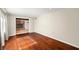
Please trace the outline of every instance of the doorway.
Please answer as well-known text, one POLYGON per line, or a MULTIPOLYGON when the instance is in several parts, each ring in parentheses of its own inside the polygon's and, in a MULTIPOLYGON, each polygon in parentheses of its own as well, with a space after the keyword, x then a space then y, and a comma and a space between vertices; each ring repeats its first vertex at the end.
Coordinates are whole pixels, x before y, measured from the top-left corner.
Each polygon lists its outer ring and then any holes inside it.
POLYGON ((16 34, 22 34, 30 32, 29 31, 29 19, 17 18, 16 19, 16 34))

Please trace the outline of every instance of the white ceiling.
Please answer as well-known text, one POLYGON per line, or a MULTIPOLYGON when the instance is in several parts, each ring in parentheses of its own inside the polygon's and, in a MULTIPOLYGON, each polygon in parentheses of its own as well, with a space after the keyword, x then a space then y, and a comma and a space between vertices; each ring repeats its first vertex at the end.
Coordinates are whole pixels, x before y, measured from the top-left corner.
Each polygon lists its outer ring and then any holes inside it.
POLYGON ((33 17, 37 17, 43 14, 47 13, 52 9, 48 8, 6 8, 7 12, 10 14, 17 16, 22 16, 33 17))

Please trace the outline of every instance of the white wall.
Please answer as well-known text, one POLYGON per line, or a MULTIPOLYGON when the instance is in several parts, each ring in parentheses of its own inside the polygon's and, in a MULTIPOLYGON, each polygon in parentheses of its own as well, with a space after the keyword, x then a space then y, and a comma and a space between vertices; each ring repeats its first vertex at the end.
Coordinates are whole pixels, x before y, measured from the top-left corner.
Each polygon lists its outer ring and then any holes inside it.
POLYGON ((23 20, 25 21, 24 26, 25 29, 28 30, 29 30, 29 20, 23 20))
POLYGON ((6 34, 6 40, 8 40, 8 36, 9 38, 8 33, 8 23, 7 14, 5 17, 5 22, 6 28, 5 26, 6 34))
POLYGON ((12 15, 8 15, 8 35, 11 36, 16 35, 16 17, 12 15))
POLYGON ((29 30, 30 34, 32 32, 34 32, 34 22, 35 18, 29 18, 29 30))
POLYGON ((54 13, 53 11, 47 14, 45 14, 39 17, 38 18, 35 22, 35 32, 45 35, 49 37, 54 38, 58 40, 72 45, 76 47, 79 47, 79 9, 59 9, 61 10, 56 10, 54 13))

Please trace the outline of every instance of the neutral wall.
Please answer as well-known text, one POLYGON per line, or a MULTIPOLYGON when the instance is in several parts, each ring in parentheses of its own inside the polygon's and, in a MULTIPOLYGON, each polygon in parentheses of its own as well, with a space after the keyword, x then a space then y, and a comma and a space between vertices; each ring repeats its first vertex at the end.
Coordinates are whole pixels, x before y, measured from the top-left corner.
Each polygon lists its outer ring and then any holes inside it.
POLYGON ((55 12, 53 11, 50 12, 50 13, 42 15, 43 16, 38 17, 37 21, 36 19, 35 22, 35 32, 42 34, 49 37, 54 38, 58 40, 72 45, 76 47, 79 47, 79 9, 59 9, 58 11, 58 8, 55 12))
POLYGON ((11 36, 16 35, 16 17, 12 15, 8 15, 8 35, 11 36))
POLYGON ((26 30, 29 30, 29 22, 28 24, 29 20, 25 20, 24 27, 26 30))
POLYGON ((6 32, 6 39, 7 41, 9 37, 8 34, 8 23, 7 14, 5 17, 5 22, 6 28, 5 26, 6 32))
POLYGON ((29 18, 29 30, 30 34, 32 32, 34 32, 34 22, 35 18, 29 18))

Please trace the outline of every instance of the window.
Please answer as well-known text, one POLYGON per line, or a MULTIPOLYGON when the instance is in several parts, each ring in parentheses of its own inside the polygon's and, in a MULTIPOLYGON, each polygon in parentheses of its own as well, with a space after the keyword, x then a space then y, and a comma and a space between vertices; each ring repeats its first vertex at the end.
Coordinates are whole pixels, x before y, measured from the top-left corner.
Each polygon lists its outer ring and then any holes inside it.
POLYGON ((5 36, 5 18, 4 17, 0 17, 0 28, 1 36, 1 41, 0 39, 1 42, 2 47, 5 43, 4 44, 5 36))

